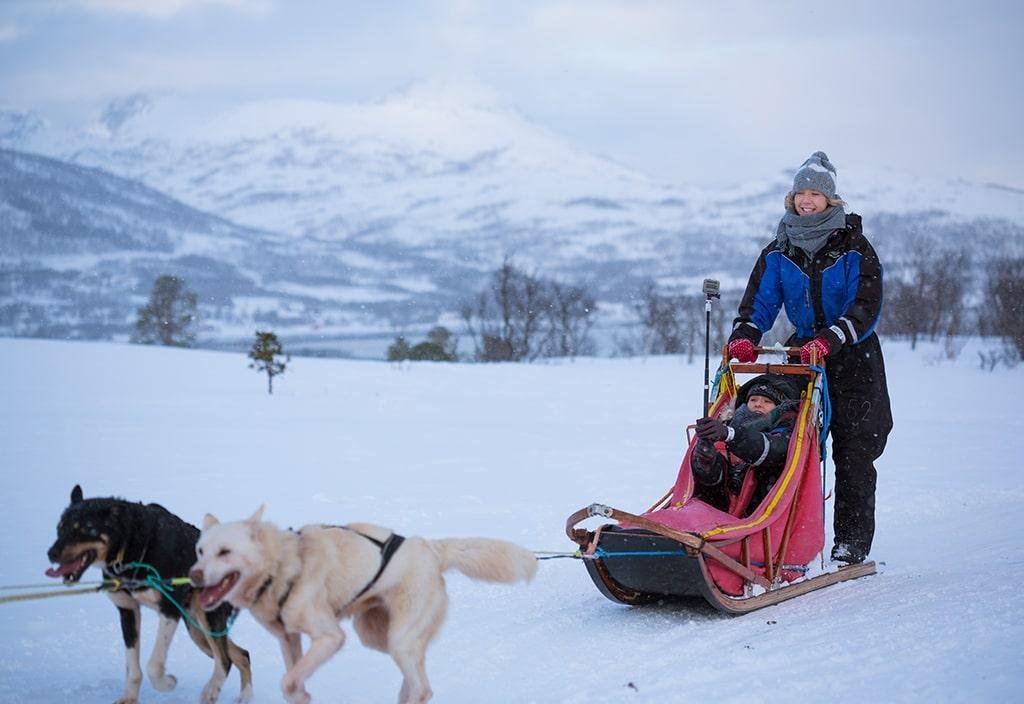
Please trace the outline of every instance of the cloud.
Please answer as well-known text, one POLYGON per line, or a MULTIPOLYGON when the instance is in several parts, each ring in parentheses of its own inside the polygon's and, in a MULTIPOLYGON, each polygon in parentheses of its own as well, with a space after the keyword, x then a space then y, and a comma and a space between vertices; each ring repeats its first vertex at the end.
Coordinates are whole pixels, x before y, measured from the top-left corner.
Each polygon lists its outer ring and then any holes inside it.
POLYGON ((267 12, 272 4, 272 0, 78 0, 80 4, 88 10, 115 13, 125 13, 142 15, 154 19, 167 19, 189 8, 207 6, 219 6, 250 14, 262 14, 267 12))

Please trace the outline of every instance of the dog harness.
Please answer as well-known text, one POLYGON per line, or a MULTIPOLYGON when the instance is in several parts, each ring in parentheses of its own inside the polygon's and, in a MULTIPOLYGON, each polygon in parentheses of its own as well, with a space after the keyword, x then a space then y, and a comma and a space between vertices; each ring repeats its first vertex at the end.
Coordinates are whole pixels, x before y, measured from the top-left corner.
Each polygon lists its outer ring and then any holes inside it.
POLYGON ((337 526, 355 533, 365 538, 379 547, 381 554, 381 563, 379 569, 373 577, 353 599, 352 602, 356 601, 373 587, 389 563, 394 554, 404 541, 404 537, 393 532, 385 541, 381 541, 353 529, 342 526, 337 526))
MULTIPOLYGON (((367 593, 376 583, 389 563, 394 554, 405 540, 403 536, 393 533, 385 540, 381 541, 365 534, 345 526, 335 525, 325 525, 324 528, 335 528, 350 531, 373 543, 380 549, 381 557, 381 563, 376 573, 371 579, 349 603, 349 606, 367 593)), ((289 597, 294 583, 294 579, 289 581, 281 597, 278 601, 278 614, 277 621, 281 622, 280 614, 289 597)), ((253 599, 253 603, 258 602, 273 582, 272 574, 262 583, 253 599)))

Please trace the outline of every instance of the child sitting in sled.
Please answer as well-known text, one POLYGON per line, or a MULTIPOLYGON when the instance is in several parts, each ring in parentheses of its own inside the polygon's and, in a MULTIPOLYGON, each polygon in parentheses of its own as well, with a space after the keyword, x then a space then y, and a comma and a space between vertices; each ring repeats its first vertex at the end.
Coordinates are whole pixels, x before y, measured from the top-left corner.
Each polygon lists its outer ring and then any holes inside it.
POLYGON ((765 497, 782 472, 795 422, 799 396, 799 389, 788 377, 778 374, 763 374, 743 384, 737 395, 736 409, 732 418, 727 422, 712 418, 702 418, 695 423, 699 440, 691 452, 691 468, 696 484, 695 497, 721 510, 736 516, 745 516, 765 497))

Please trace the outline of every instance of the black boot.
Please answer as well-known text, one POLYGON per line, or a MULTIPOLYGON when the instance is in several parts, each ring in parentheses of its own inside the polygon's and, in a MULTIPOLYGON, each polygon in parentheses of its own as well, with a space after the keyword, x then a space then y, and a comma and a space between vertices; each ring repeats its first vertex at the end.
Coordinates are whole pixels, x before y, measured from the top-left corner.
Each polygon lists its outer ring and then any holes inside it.
POLYGON ((831 552, 831 560, 838 562, 843 562, 849 564, 859 564, 863 562, 867 555, 867 548, 856 544, 841 542, 835 544, 831 552))

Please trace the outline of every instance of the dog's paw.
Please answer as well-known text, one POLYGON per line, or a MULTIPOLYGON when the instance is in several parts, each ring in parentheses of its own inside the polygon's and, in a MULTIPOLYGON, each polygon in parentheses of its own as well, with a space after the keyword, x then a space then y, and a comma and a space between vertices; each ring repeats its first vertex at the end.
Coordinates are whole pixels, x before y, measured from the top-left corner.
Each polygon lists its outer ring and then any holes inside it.
POLYGON ((309 704, 311 697, 304 689, 303 683, 286 674, 282 680, 281 687, 285 700, 290 704, 309 704))
POLYGON ((137 697, 122 697, 115 701, 114 704, 139 704, 137 697))
POLYGON ((404 699, 400 697, 400 704, 425 704, 431 699, 433 695, 432 691, 429 688, 424 691, 407 695, 404 699))
POLYGON ((157 691, 164 692, 172 691, 176 687, 177 681, 175 675, 165 674, 157 676, 151 676, 150 679, 152 685, 157 691))
POLYGON ((208 683, 202 691, 200 700, 201 704, 215 704, 221 692, 221 685, 219 684, 208 683))

